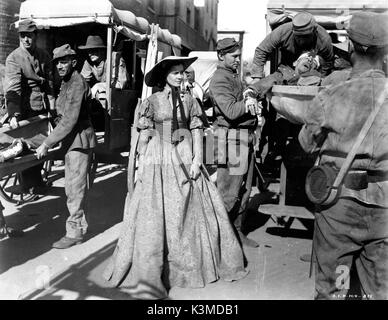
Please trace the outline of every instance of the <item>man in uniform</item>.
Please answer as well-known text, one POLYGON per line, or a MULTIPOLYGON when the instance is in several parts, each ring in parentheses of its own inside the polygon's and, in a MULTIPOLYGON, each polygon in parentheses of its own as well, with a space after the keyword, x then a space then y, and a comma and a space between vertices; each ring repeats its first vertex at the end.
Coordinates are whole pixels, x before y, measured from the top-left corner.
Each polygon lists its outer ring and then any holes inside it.
MULTIPOLYGON (((49 54, 42 49, 38 48, 36 44, 37 38, 37 28, 35 23, 31 20, 27 19, 20 22, 18 30, 20 43, 19 47, 9 54, 6 60, 5 82, 5 94, 8 113, 11 127, 16 128, 19 121, 35 116, 46 113, 55 108, 54 104, 55 102, 53 88, 53 76, 51 68, 51 60, 49 54)), ((28 192, 37 193, 44 192, 45 188, 41 175, 42 164, 25 170, 21 174, 21 184, 24 190, 28 192)))
MULTIPOLYGON (((316 261, 316 299, 343 299, 349 292, 349 286, 355 279, 350 279, 350 271, 353 267, 357 272, 362 298, 377 299, 388 299, 388 150, 388 103, 387 96, 366 137, 361 144, 349 171, 346 176, 337 202, 328 206, 323 206, 315 216, 315 227, 313 245, 316 261)), ((353 15, 350 21, 348 30, 351 46, 351 60, 353 67, 347 81, 335 84, 320 92, 308 108, 305 117, 305 123, 299 135, 299 140, 304 150, 312 153, 324 138, 324 142, 320 150, 321 159, 320 164, 332 166, 338 173, 346 157, 357 139, 361 129, 372 111, 377 107, 376 102, 381 94, 388 95, 387 80, 383 71, 384 57, 387 53, 388 41, 388 15, 366 12, 360 12, 353 15)))
MULTIPOLYGON (((294 62, 304 53, 309 52, 310 54, 319 56, 323 59, 320 71, 322 76, 327 76, 331 72, 334 62, 334 56, 331 38, 327 31, 321 26, 317 24, 313 16, 307 12, 300 12, 294 16, 293 21, 281 25, 274 29, 256 48, 253 60, 251 76, 253 78, 252 87, 258 86, 262 86, 266 87, 269 79, 264 79, 260 81, 264 76, 264 67, 271 54, 275 52, 279 49, 281 58, 279 70, 286 70, 286 76, 283 72, 283 78, 287 79, 287 75, 293 77, 293 73, 289 74, 293 67, 294 62)), ((265 159, 265 165, 270 172, 277 164, 276 159, 284 154, 286 142, 289 136, 295 136, 300 128, 290 123, 281 117, 277 116, 272 109, 269 109, 266 127, 270 132, 269 147, 268 153, 265 159)))
POLYGON ((60 118, 55 128, 36 151, 38 159, 45 156, 49 148, 61 141, 62 147, 66 153, 65 158, 65 190, 67 198, 67 205, 70 215, 66 222, 66 235, 57 242, 53 244, 53 248, 63 249, 81 243, 86 232, 88 226, 86 218, 86 199, 88 188, 88 174, 90 166, 92 151, 96 144, 96 136, 90 120, 90 112, 91 94, 89 86, 79 73, 75 69, 77 61, 75 55, 75 51, 67 44, 54 49, 54 62, 62 81, 60 92, 56 101, 57 112, 60 118))
POLYGON ((255 51, 252 68, 251 77, 260 79, 264 77, 264 67, 266 62, 270 57, 271 53, 275 52, 275 50, 280 49, 281 55, 281 64, 292 67, 294 62, 305 52, 313 52, 324 60, 322 67, 322 75, 325 76, 329 74, 333 68, 334 56, 331 37, 323 27, 317 24, 314 18, 310 13, 304 12, 297 13, 292 21, 284 24, 276 28, 259 44, 255 51))
POLYGON ((217 132, 219 153, 217 155, 217 187, 222 197, 231 222, 235 224, 243 244, 254 247, 259 245, 252 240, 245 237, 246 229, 247 205, 251 191, 254 165, 254 155, 253 151, 254 139, 254 131, 257 126, 257 115, 261 111, 256 99, 252 98, 243 99, 243 86, 240 76, 237 72, 240 62, 241 51, 239 43, 233 38, 226 38, 218 41, 217 48, 219 63, 210 83, 209 90, 213 105, 216 119, 214 123, 217 132), (248 152, 237 166, 231 155, 240 147, 240 154, 244 153, 242 149, 245 145, 248 152), (224 162, 221 158, 221 153, 228 153, 224 162))

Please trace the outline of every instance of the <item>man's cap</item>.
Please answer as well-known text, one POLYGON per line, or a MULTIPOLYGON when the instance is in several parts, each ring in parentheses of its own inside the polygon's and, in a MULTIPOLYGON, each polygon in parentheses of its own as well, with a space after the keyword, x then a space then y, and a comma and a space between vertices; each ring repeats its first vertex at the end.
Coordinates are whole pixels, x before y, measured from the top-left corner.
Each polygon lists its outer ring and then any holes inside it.
POLYGON ((225 39, 220 39, 217 43, 216 49, 217 51, 221 51, 225 53, 232 52, 240 48, 240 46, 241 42, 237 42, 234 38, 223 38, 225 39))
POLYGON ((348 34, 350 39, 355 42, 363 46, 367 47, 371 47, 382 48, 388 46, 388 15, 386 14, 370 12, 358 12, 353 14, 350 20, 348 28, 348 34))
POLYGON ((186 70, 188 66, 192 64, 199 57, 184 57, 172 56, 168 56, 160 61, 146 74, 145 78, 145 82, 147 86, 152 87, 158 85, 162 81, 163 81, 166 76, 167 71, 174 65, 183 65, 184 70, 186 70))
POLYGON ((65 44, 61 46, 54 49, 53 52, 53 61, 58 60, 56 59, 62 58, 68 56, 72 56, 76 55, 76 53, 71 47, 69 44, 65 44))
POLYGON ((35 32, 37 29, 37 27, 34 21, 30 19, 27 19, 20 21, 18 27, 18 33, 27 32, 35 32))
POLYGON ((294 16, 293 21, 292 19, 293 33, 296 35, 308 35, 313 33, 317 25, 317 24, 314 18, 310 13, 306 12, 300 12, 294 16))
POLYGON ((78 48, 82 50, 95 49, 101 49, 106 48, 106 46, 103 41, 101 37, 97 35, 89 35, 87 39, 86 44, 84 45, 79 46, 78 48))

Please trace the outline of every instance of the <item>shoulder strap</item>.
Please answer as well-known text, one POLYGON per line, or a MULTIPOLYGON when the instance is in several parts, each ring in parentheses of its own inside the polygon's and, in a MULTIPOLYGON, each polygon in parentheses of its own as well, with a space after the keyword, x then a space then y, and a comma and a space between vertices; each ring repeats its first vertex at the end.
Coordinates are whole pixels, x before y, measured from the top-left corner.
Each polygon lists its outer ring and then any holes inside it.
MULTIPOLYGON (((377 105, 371 113, 367 119, 358 136, 357 139, 348 155, 347 156, 333 184, 333 187, 336 188, 341 184, 351 165, 353 161, 358 149, 365 138, 371 127, 377 115, 385 101, 386 101, 388 89, 388 81, 384 87, 382 92, 378 98, 376 103, 377 105)), ((373 77, 372 80, 373 82, 373 77)))

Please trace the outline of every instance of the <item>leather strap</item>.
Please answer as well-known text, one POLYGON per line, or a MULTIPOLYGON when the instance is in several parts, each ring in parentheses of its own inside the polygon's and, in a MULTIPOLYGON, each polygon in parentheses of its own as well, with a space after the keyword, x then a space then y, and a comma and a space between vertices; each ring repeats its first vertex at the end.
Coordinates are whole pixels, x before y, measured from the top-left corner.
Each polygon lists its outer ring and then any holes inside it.
MULTIPOLYGON (((358 136, 351 150, 347 156, 333 184, 333 188, 338 188, 341 184, 343 182, 344 178, 348 171, 361 144, 365 138, 371 127, 376 117, 387 98, 388 86, 388 82, 384 87, 382 92, 378 98, 374 106, 376 106, 367 119, 358 136)), ((373 82, 373 77, 372 80, 373 82)))

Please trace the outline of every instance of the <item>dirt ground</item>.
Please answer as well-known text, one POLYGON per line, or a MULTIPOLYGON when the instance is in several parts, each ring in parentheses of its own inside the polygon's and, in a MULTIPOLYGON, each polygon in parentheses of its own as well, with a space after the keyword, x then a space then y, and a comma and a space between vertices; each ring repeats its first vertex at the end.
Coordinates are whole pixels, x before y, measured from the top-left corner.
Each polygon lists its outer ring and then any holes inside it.
MULTIPOLYGON (((90 223, 90 234, 88 240, 82 244, 65 250, 52 249, 51 244, 63 235, 67 212, 64 200, 63 177, 55 182, 48 195, 35 202, 17 206, 3 202, 8 223, 14 227, 23 229, 26 233, 23 238, 0 240, 0 299, 40 299, 59 300, 132 299, 128 295, 115 288, 110 288, 102 277, 102 273, 114 249, 118 234, 120 229, 126 191, 126 172, 124 168, 115 165, 105 166, 101 165, 97 172, 97 177, 89 197, 90 223)), ((309 276, 311 264, 300 260, 300 256, 311 252, 312 234, 301 221, 295 220, 289 229, 279 224, 275 217, 260 213, 260 203, 272 201, 279 185, 275 183, 270 186, 270 192, 261 195, 255 187, 252 193, 250 205, 251 211, 250 222, 251 232, 248 236, 261 244, 258 248, 244 248, 248 264, 249 274, 242 280, 230 283, 218 281, 200 289, 171 288, 170 299, 208 300, 213 299, 258 300, 262 299, 279 300, 287 299, 308 300, 313 298, 314 282, 309 276)))

